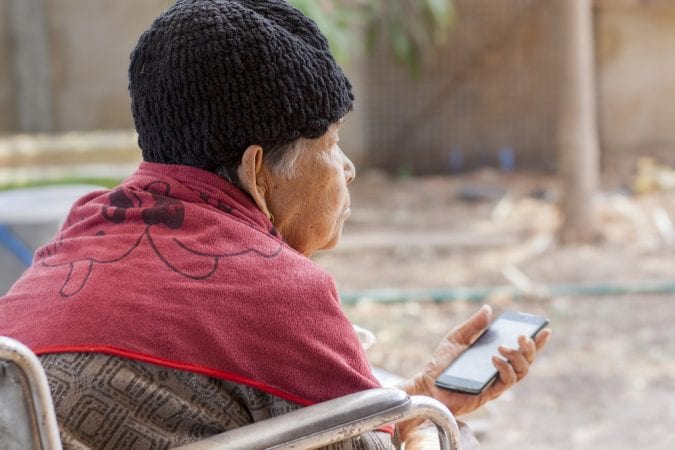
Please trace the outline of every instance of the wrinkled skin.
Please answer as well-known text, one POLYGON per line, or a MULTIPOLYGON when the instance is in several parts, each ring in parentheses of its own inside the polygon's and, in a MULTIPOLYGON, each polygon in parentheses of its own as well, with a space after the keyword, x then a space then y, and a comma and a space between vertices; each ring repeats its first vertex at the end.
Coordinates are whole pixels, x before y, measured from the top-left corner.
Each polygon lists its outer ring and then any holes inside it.
MULTIPOLYGON (((317 139, 307 141, 295 164, 295 177, 281 176, 265 165, 262 146, 252 145, 245 152, 238 173, 240 184, 252 197, 261 211, 267 214, 292 248, 307 256, 318 250, 332 248, 339 240, 344 222, 350 216, 350 201, 348 185, 355 177, 355 167, 338 146, 338 131, 340 124, 334 124, 325 135, 317 139)), ((496 398, 526 376, 539 350, 543 348, 551 334, 549 329, 542 330, 532 339, 522 336, 518 339, 520 349, 499 347, 499 355, 493 356, 493 362, 498 371, 498 378, 478 396, 437 388, 434 383, 443 370, 478 338, 492 320, 492 309, 485 305, 471 317, 453 330, 439 343, 432 356, 421 372, 399 386, 411 395, 426 395, 442 401, 457 417, 470 412, 496 398)), ((418 420, 399 424, 399 433, 407 448, 420 449, 435 448, 438 442, 434 430, 418 420)), ((479 448, 471 433, 465 430, 462 438, 467 449, 479 448)))
MULTIPOLYGON (((410 431, 405 440, 405 450, 440 450, 438 431, 435 426, 430 422, 426 422, 410 431)), ((480 449, 480 445, 468 426, 463 423, 458 421, 461 446, 462 450, 476 450, 480 449)))
MULTIPOLYGON (((479 337, 492 320, 492 309, 485 304, 481 309, 463 323, 452 330, 438 345, 422 371, 409 380, 405 381, 400 387, 411 395, 424 395, 432 397, 445 404, 457 417, 475 410, 487 402, 496 398, 526 376, 539 350, 543 349, 551 334, 551 330, 547 328, 541 331, 532 339, 520 335, 518 340, 520 348, 516 349, 500 346, 499 350, 500 356, 493 356, 493 362, 498 371, 498 378, 479 395, 464 394, 436 387, 434 383, 443 370, 479 337)), ((401 425, 400 430, 403 440, 411 432, 411 439, 415 440, 414 428, 420 425, 418 421, 401 425)), ((422 446, 415 448, 427 448, 422 446)))
POLYGON ((412 395, 427 395, 433 397, 442 402, 457 416, 465 414, 475 410, 487 402, 496 398, 526 376, 536 356, 537 352, 543 348, 551 334, 551 329, 545 329, 541 331, 532 339, 522 336, 518 339, 520 349, 516 349, 500 346, 499 351, 501 357, 493 355, 493 362, 499 373, 498 378, 479 395, 464 394, 436 387, 434 383, 443 370, 472 343, 476 340, 489 324, 492 318, 492 311, 489 306, 485 305, 466 321, 451 331, 436 348, 431 359, 426 365, 422 371, 406 382, 401 387, 412 395))
POLYGON ((276 227, 289 245, 300 253, 309 256, 318 250, 332 248, 339 242, 344 223, 351 213, 349 192, 347 186, 355 177, 354 165, 338 146, 338 131, 340 124, 334 124, 325 135, 317 139, 304 141, 302 149, 294 165, 294 176, 287 177, 267 167, 263 159, 263 149, 259 146, 251 146, 245 151, 238 173, 241 185, 248 191, 260 209, 270 217, 276 227))

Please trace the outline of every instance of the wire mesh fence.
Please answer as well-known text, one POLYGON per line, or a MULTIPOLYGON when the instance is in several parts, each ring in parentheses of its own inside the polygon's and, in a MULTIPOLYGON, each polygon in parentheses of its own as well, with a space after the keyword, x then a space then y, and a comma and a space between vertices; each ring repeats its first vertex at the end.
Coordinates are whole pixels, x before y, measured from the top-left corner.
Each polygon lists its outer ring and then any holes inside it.
MULTIPOLYGON (((555 144, 561 95, 559 87, 562 67, 560 50, 566 36, 557 12, 558 1, 530 0, 455 0, 456 18, 446 45, 438 51, 430 51, 420 76, 413 80, 408 71, 391 63, 390 52, 383 47, 366 62, 362 100, 365 113, 368 162, 379 167, 416 173, 461 171, 483 165, 510 170, 514 168, 556 169, 557 159, 555 144)), ((675 84, 667 74, 671 72, 675 54, 675 4, 671 2, 622 0, 618 1, 596 1, 594 5, 596 81, 601 144, 605 168, 617 167, 630 170, 639 156, 654 155, 673 164, 675 139, 665 125, 675 114, 667 99, 667 93, 675 92, 675 84)))

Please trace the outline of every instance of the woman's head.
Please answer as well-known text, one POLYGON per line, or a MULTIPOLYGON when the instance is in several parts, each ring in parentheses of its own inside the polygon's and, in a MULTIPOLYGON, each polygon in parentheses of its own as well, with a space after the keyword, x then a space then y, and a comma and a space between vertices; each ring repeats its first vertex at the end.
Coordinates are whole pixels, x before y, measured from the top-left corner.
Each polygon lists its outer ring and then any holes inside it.
POLYGON ((355 166, 338 146, 340 122, 331 125, 325 134, 315 139, 302 138, 284 147, 267 151, 258 145, 249 146, 245 151, 237 171, 239 185, 252 196, 258 207, 270 217, 289 245, 305 255, 310 255, 316 250, 332 248, 338 242, 344 222, 351 215, 350 198, 347 186, 355 178, 355 166))
POLYGON ((266 149, 282 147, 303 138, 316 139, 326 134, 330 126, 352 109, 353 99, 349 82, 331 55, 326 41, 315 24, 283 0, 180 0, 158 17, 141 37, 131 56, 129 85, 135 122, 144 159, 153 162, 188 165, 214 171, 220 167, 236 168, 245 150, 251 145, 259 145, 266 149))

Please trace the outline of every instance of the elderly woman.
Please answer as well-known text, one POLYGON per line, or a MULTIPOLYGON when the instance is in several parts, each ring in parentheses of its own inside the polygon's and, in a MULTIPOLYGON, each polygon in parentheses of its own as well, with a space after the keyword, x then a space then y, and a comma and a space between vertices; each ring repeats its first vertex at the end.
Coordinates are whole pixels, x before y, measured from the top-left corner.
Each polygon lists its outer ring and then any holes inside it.
MULTIPOLYGON (((342 312, 333 279, 308 258, 314 251, 335 246, 351 209, 347 186, 355 177, 355 167, 339 147, 339 127, 352 106, 351 85, 333 59, 317 26, 282 0, 180 0, 158 17, 142 36, 131 56, 129 83, 134 118, 144 159, 137 171, 114 190, 94 192, 77 201, 54 240, 37 251, 33 264, 0 301, 0 333, 21 340, 40 356, 49 378, 64 445, 68 449, 156 449, 179 445, 308 405, 378 386, 352 327, 342 312)), ((468 412, 502 393, 525 375, 549 332, 541 332, 535 340, 521 339, 521 349, 504 349, 495 362, 500 377, 481 395, 472 396, 436 389, 433 381, 444 368, 485 329, 492 313, 486 306, 447 336, 422 372, 401 387, 410 393, 429 395, 441 400, 457 415, 468 412)), ((387 432, 373 432, 344 444, 344 448, 385 448, 395 442, 387 432)), ((407 423, 398 430, 401 441, 412 440, 417 424, 407 423)))

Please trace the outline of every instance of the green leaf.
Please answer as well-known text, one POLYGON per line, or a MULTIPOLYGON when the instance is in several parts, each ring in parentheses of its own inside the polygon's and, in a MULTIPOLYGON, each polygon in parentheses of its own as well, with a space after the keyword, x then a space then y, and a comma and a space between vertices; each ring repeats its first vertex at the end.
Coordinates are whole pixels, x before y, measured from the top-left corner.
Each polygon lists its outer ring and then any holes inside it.
POLYGON ((410 42, 407 33, 400 22, 391 22, 389 29, 389 34, 395 58, 400 62, 404 62, 407 61, 410 50, 410 42))
POLYGON ((444 42, 448 31, 454 19, 454 10, 452 2, 449 0, 422 0, 423 5, 426 10, 426 13, 431 23, 431 33, 434 43, 440 43, 444 42))
POLYGON ((366 31, 366 38, 365 42, 367 53, 372 53, 375 51, 380 34, 381 27, 379 23, 374 22, 367 26, 366 31))
POLYGON ((396 62, 406 65, 413 75, 419 74, 425 49, 434 47, 441 44, 446 40, 454 15, 452 0, 288 0, 295 6, 315 21, 328 40, 334 55, 340 62, 345 61, 360 48, 372 53, 377 47, 378 40, 387 37, 396 62), (365 33, 364 39, 359 39, 359 29, 365 33))

